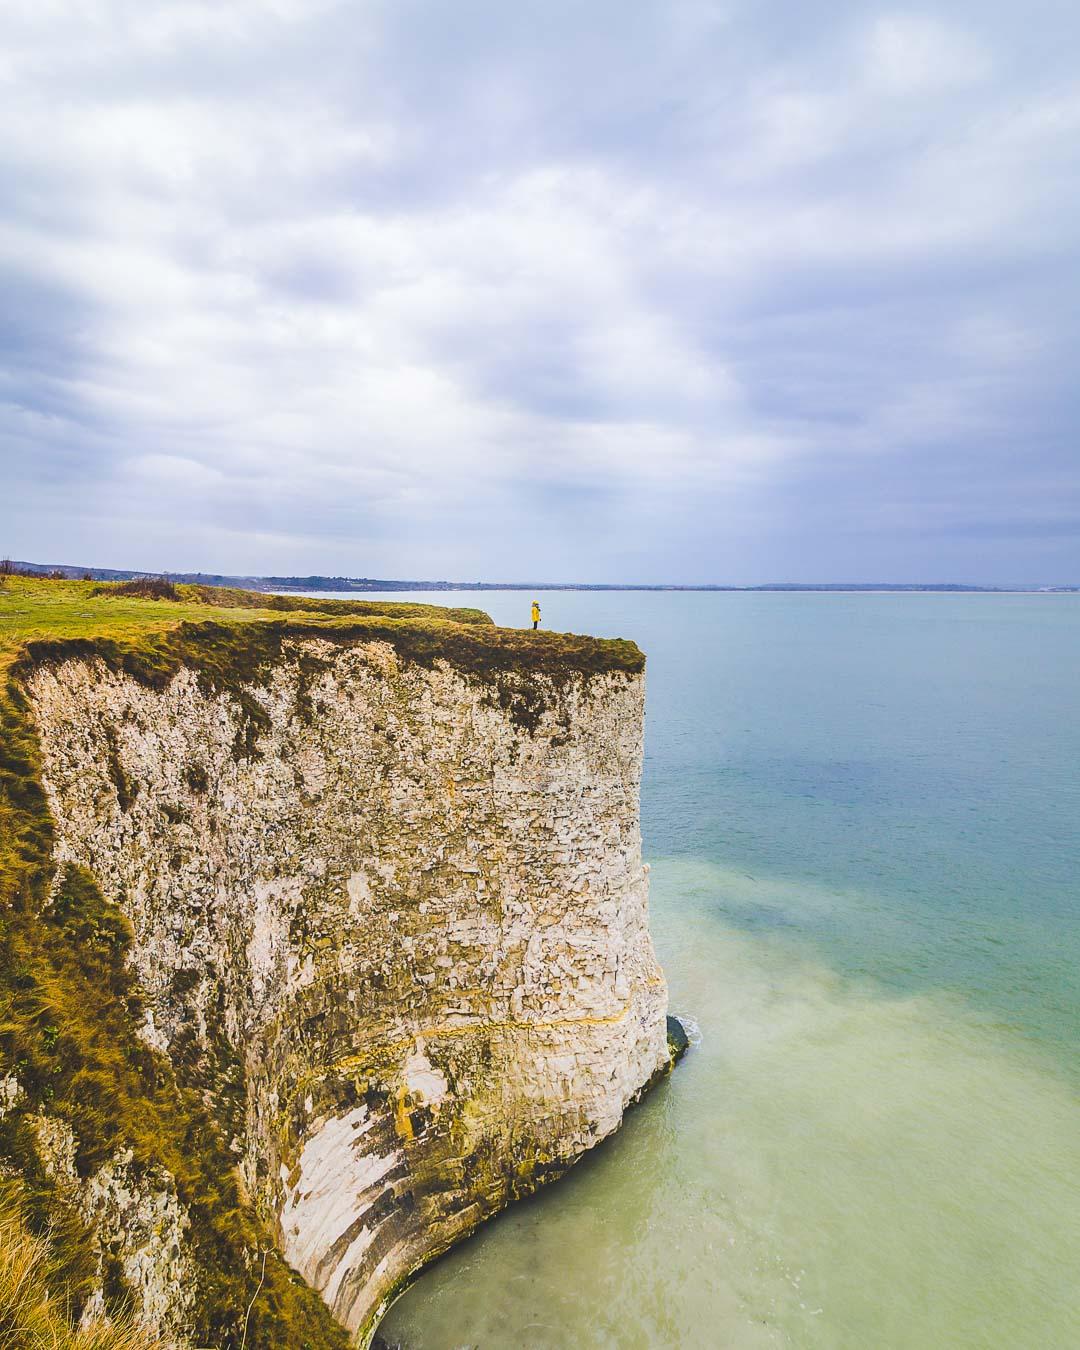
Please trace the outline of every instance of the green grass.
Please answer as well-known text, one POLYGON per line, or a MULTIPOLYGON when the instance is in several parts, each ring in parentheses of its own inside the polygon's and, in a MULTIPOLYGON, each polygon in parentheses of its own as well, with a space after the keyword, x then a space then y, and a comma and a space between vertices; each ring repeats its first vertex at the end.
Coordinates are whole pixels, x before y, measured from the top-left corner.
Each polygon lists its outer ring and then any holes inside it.
POLYGON ((31 640, 104 637, 120 641, 136 639, 202 617, 224 622, 255 622, 279 617, 284 613, 301 613, 339 618, 380 616, 399 620, 424 619, 493 627, 490 617, 480 610, 405 603, 321 599, 298 596, 274 596, 225 588, 188 585, 176 586, 181 601, 155 600, 122 594, 120 586, 70 580, 51 580, 14 576, 0 584, 0 660, 31 640))
MULTIPOLYGON (((246 715, 235 753, 256 754, 266 715, 247 689, 266 678, 286 641, 305 636, 390 643, 405 661, 428 667, 445 658, 470 679, 480 681, 523 729, 535 731, 545 707, 544 682, 522 677, 537 672, 556 680, 608 671, 639 672, 645 660, 633 643, 496 628, 482 611, 390 602, 335 601, 189 586, 157 599, 131 593, 132 587, 9 576, 0 583, 0 1059, 17 1074, 22 1093, 18 1106, 0 1121, 0 1167, 18 1181, 17 1209, 0 1207, 0 1318, 3 1314, 3 1273, 31 1253, 34 1285, 53 1294, 48 1314, 69 1339, 5 1341, 0 1323, 0 1345, 125 1346, 149 1343, 125 1338, 126 1297, 120 1280, 106 1280, 106 1296, 121 1321, 116 1341, 80 1341, 72 1330, 95 1274, 84 1228, 40 1167, 31 1118, 43 1110, 68 1122, 77 1137, 77 1168, 88 1176, 122 1146, 133 1149, 135 1166, 167 1168, 192 1219, 192 1253, 199 1271, 195 1344, 237 1350, 268 1238, 241 1193, 231 1156, 199 1093, 135 1035, 141 1008, 125 962, 131 934, 123 914, 105 901, 91 874, 69 867, 47 906, 54 829, 41 783, 39 746, 22 681, 36 664, 84 654, 159 688, 183 665, 193 667, 208 690, 229 691, 246 715)), ((265 1350, 344 1350, 348 1340, 319 1299, 272 1250, 247 1331, 247 1344, 265 1350)), ((26 1308, 43 1302, 35 1292, 26 1308)))

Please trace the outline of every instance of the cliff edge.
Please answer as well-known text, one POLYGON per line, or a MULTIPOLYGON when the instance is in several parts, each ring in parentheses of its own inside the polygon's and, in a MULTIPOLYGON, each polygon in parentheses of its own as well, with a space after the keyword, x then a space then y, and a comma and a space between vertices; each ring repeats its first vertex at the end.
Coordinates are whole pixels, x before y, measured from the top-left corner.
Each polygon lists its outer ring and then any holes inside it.
MULTIPOLYGON (((559 1173, 620 1124, 624 1110, 670 1062, 665 1028, 666 988, 649 939, 638 813, 643 721, 643 657, 632 644, 496 629, 473 611, 455 623, 395 606, 346 607, 312 614, 184 624, 128 642, 90 636, 27 645, 12 674, 36 730, 37 774, 51 818, 42 922, 65 931, 84 888, 98 917, 118 916, 117 996, 123 997, 136 1073, 171 1077, 180 1124, 199 1111, 210 1182, 223 1170, 234 1178, 236 1207, 253 1215, 241 1262, 248 1285, 258 1276, 260 1230, 360 1345, 367 1341, 390 1297, 423 1265, 503 1206, 559 1173)), ((81 1316, 106 1308, 111 1277, 143 1323, 177 1344, 236 1343, 237 1326, 207 1317, 201 1305, 213 1256, 199 1187, 170 1156, 148 1157, 127 1137, 87 1151, 85 1116, 43 1096, 14 1070, 5 1089, 31 1138, 42 1185, 66 1200, 96 1252, 81 1316)))

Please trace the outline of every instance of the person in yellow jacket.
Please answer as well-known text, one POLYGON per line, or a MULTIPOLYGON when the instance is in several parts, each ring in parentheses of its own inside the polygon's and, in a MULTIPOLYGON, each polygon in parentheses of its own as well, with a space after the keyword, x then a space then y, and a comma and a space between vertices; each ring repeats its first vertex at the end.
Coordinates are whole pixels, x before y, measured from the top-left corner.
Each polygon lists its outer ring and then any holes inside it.
POLYGON ((538 628, 541 616, 540 606, 537 601, 533 600, 531 608, 532 627, 534 631, 538 628))

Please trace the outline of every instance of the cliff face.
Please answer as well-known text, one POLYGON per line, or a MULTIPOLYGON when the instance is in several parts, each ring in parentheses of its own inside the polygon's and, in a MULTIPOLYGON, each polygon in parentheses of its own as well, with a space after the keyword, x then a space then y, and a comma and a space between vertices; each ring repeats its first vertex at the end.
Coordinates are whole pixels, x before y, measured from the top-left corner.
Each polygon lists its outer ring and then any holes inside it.
MULTIPOLYGON (((555 1175, 619 1125, 625 1107, 668 1062, 665 985, 649 940, 638 818, 644 676, 624 669, 533 671, 486 681, 457 662, 414 662, 388 642, 301 635, 285 640, 272 667, 242 693, 211 689, 187 666, 156 688, 88 655, 38 666, 26 679, 41 740, 43 782, 56 824, 55 863, 87 868, 134 928, 129 957, 141 996, 141 1036, 202 1092, 226 1134, 249 1194, 291 1263, 361 1341, 401 1281, 504 1204, 555 1175)), ((140 1173, 141 1207, 169 1211, 169 1257, 123 1229, 113 1245, 145 1309, 176 1283, 163 1263, 183 1259, 192 1216, 179 1211, 166 1178, 140 1173)), ((153 1319, 182 1337, 186 1315, 181 1294, 153 1319)), ((82 1211, 101 1229, 100 1214, 83 1182, 82 1211)), ((63 1139, 42 1146, 62 1173, 63 1139)))

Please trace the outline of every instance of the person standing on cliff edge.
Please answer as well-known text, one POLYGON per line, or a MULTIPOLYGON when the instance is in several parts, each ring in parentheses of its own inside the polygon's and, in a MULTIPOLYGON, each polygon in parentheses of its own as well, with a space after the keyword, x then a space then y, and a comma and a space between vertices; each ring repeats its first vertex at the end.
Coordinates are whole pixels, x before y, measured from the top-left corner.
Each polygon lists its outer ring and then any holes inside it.
POLYGON ((532 625, 533 630, 538 629, 541 616, 541 611, 538 603, 535 599, 532 603, 531 611, 532 625))

